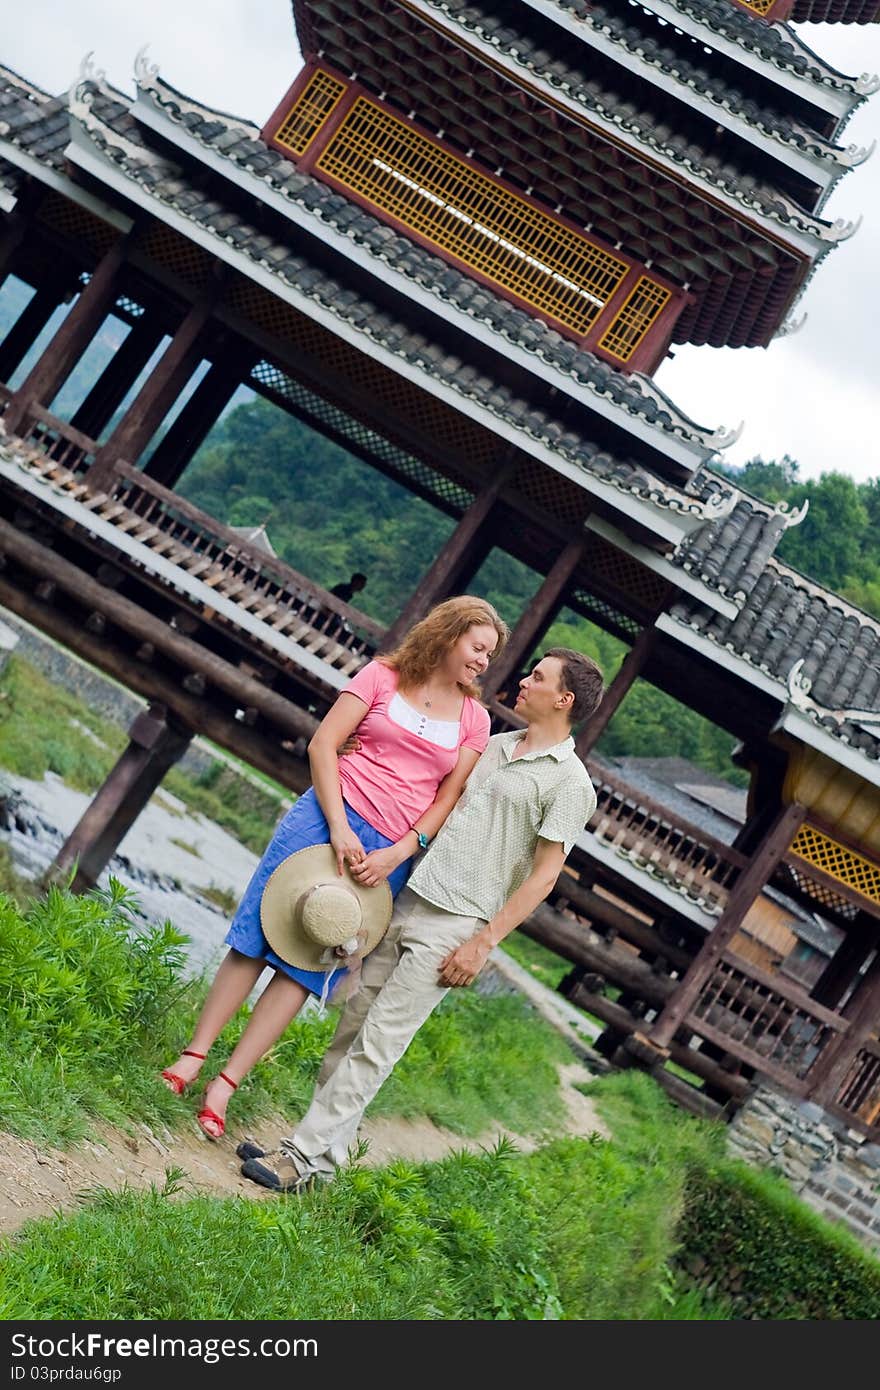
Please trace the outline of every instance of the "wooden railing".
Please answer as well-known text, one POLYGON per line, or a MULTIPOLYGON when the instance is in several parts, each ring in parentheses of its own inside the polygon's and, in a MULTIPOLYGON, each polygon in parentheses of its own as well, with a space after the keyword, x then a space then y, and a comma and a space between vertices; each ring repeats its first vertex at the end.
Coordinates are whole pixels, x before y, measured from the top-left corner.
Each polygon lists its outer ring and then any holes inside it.
POLYGON ((590 760, 587 764, 597 795, 597 808, 589 826, 596 836, 643 870, 668 881, 707 911, 717 915, 724 909, 729 891, 739 872, 747 862, 745 856, 695 825, 672 815, 669 810, 627 782, 603 764, 590 760))
POLYGON ((319 631, 332 632, 337 641, 359 655, 371 656, 386 629, 315 584, 278 557, 271 556, 187 500, 124 462, 115 468, 119 480, 111 494, 144 524, 139 536, 147 539, 154 549, 162 548, 161 536, 170 542, 169 548, 182 547, 195 558, 185 567, 214 585, 222 582, 226 596, 238 595, 237 601, 273 623, 281 608, 319 631))
POLYGON ((84 475, 93 463, 99 446, 96 442, 53 415, 41 406, 35 404, 31 406, 27 435, 23 436, 24 441, 75 474, 84 475))
POLYGON ((19 442, 34 472, 125 534, 142 543, 279 632, 299 642, 349 675, 373 655, 386 629, 326 591, 278 557, 271 555, 176 493, 124 462, 118 463, 106 490, 89 489, 89 470, 98 448, 95 442, 39 406, 33 406, 27 434, 19 442))
POLYGON ((815 1002, 804 991, 781 976, 764 971, 730 951, 724 951, 685 1022, 692 1031, 800 1094, 806 1093, 809 1071, 829 1041, 848 1030, 847 1020, 815 1002))
POLYGON ((875 1039, 866 1041, 856 1055, 834 1098, 834 1105, 868 1128, 880 1126, 880 1041, 875 1039))

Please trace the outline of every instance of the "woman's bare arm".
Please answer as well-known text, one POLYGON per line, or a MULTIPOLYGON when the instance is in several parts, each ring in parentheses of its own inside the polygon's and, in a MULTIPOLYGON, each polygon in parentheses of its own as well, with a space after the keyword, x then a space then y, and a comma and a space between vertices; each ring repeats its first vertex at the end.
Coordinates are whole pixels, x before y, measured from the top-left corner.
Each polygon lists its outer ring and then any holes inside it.
POLYGON ((328 823, 331 842, 337 856, 338 871, 341 876, 346 859, 351 866, 364 861, 365 853, 359 838, 349 826, 344 807, 338 768, 338 749, 354 732, 367 712, 367 704, 356 696, 343 691, 320 723, 308 746, 308 752, 313 786, 320 806, 328 823))

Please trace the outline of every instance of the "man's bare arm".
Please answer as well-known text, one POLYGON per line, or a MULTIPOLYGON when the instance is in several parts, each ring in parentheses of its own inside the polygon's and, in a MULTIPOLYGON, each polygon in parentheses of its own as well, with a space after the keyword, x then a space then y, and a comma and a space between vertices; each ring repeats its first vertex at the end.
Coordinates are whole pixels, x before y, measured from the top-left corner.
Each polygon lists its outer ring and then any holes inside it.
POLYGON ((524 882, 511 896, 500 911, 471 938, 446 956, 439 965, 439 983, 443 986, 456 987, 470 985, 485 963, 491 950, 523 922, 550 893, 561 871, 565 858, 563 843, 539 839, 532 870, 524 882))

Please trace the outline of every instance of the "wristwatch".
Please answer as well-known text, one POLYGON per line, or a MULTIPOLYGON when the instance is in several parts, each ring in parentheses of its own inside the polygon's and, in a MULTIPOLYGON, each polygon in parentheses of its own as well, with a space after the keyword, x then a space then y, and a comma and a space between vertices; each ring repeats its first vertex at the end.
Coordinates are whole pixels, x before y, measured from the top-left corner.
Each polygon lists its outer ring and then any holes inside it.
POLYGON ((426 850, 429 844, 429 837, 423 832, 413 828, 417 838, 419 850, 426 850))

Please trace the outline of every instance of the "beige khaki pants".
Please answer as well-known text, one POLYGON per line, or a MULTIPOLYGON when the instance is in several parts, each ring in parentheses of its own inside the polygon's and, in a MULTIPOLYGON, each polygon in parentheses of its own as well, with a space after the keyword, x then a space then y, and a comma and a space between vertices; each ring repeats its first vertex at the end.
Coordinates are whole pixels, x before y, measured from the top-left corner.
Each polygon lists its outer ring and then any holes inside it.
POLYGON ((438 983, 438 964, 450 951, 467 940, 484 924, 483 920, 444 912, 404 887, 397 899, 390 926, 382 942, 363 962, 360 987, 346 1005, 320 1071, 313 1100, 293 1134, 280 1145, 302 1173, 331 1175, 346 1162, 364 1111, 421 1026, 448 991, 438 983))

